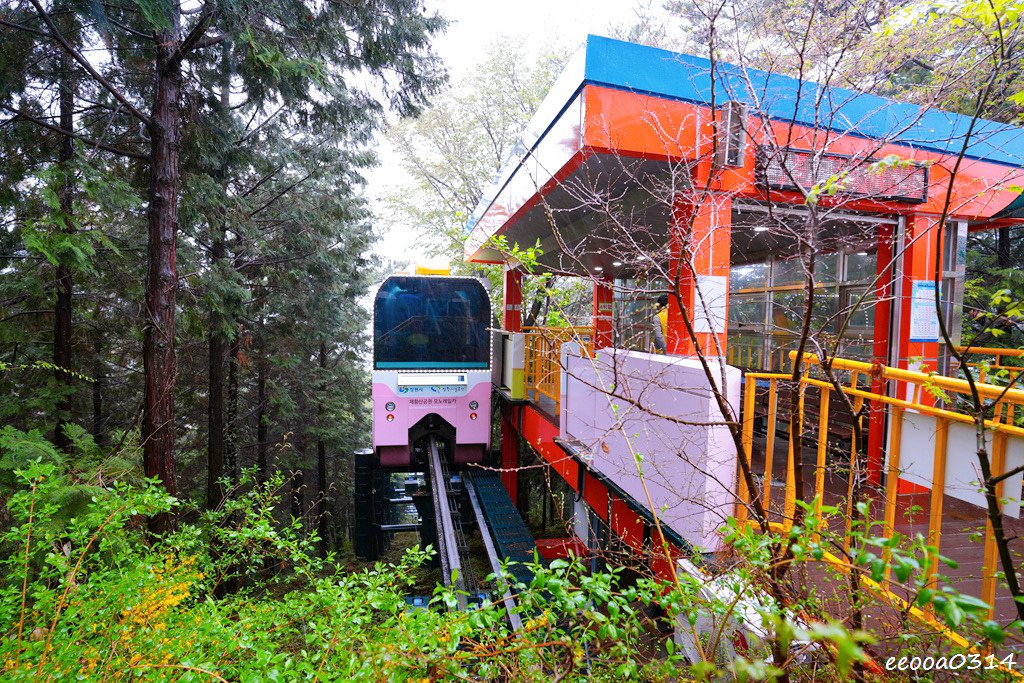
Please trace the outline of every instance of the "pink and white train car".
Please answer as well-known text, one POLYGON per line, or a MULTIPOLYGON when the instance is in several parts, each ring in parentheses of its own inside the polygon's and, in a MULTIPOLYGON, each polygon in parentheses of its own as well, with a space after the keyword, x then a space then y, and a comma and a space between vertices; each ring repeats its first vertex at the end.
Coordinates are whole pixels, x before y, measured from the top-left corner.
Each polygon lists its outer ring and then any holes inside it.
POLYGON ((445 446, 442 455, 456 465, 482 462, 491 441, 491 385, 490 300, 480 281, 467 277, 398 275, 387 278, 376 294, 374 305, 374 345, 372 381, 373 419, 373 446, 383 468, 407 468, 422 464, 422 441, 434 434, 445 446))

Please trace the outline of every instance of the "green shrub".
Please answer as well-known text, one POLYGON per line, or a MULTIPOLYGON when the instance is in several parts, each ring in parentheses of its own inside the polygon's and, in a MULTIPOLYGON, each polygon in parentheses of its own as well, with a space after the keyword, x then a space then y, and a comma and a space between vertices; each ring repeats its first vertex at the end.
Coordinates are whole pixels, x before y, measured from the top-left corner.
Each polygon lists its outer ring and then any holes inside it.
MULTIPOLYGON (((538 568, 534 587, 520 586, 524 629, 514 634, 505 624, 503 606, 491 604, 461 614, 441 609, 457 599, 449 590, 437 588, 433 610, 407 611, 405 594, 429 551, 409 550, 400 563, 349 572, 315 556, 316 537, 303 537, 298 522, 282 525, 274 520, 282 478, 260 486, 244 478, 222 510, 207 513, 164 538, 147 538, 143 517, 172 509, 178 504, 153 481, 97 487, 87 505, 61 523, 61 491, 70 482, 53 462, 36 461, 14 471, 21 486, 8 503, 16 524, 0 538, 6 553, 0 590, 0 666, 3 680, 189 681, 416 680, 462 675, 480 678, 549 680, 555 671, 571 680, 615 680, 641 671, 635 642, 643 635, 641 620, 630 604, 638 599, 637 590, 618 591, 616 572, 586 577, 579 564, 555 563, 551 569, 538 568)), ((652 583, 639 597, 655 601, 660 589, 652 583)), ((666 661, 647 665, 650 675, 666 661)))

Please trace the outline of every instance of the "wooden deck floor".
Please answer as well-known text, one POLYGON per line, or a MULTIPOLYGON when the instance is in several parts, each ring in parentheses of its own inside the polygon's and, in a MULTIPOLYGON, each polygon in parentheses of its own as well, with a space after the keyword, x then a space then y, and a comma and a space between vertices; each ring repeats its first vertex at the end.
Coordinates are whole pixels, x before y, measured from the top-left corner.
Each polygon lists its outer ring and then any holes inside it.
MULTIPOLYGON (((986 519, 982 508, 945 496, 939 554, 956 562, 957 566, 952 568, 940 563, 939 573, 960 591, 977 597, 981 596, 984 533, 986 519)), ((895 526, 897 532, 909 537, 928 535, 930 494, 901 494, 898 499, 895 526)), ((826 465, 824 503, 844 510, 849 483, 849 459, 834 457, 826 465)), ((773 481, 770 502, 773 515, 780 521, 783 511, 788 445, 787 438, 776 438, 773 460, 773 481)), ((1004 524, 1010 537, 1019 577, 1024 563, 1024 520, 1004 516, 1004 524)), ((996 619, 1004 624, 1017 618, 1016 606, 1005 585, 1000 582, 996 592, 996 619)), ((804 451, 810 460, 803 472, 805 489, 811 496, 814 489, 815 461, 814 448, 804 451)), ((754 438, 753 472, 763 474, 765 438, 754 438)), ((875 491, 876 502, 872 506, 872 517, 879 520, 884 517, 881 491, 875 491)))

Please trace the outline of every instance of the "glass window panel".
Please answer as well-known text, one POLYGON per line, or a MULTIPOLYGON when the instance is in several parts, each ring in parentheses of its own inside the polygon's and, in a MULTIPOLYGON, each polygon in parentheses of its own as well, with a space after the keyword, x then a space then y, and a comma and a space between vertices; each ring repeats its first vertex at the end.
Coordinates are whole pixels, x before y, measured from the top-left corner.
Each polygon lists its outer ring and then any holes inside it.
POLYGON ((769 340, 769 362, 766 369, 776 371, 781 371, 787 368, 789 364, 789 352, 796 349, 798 339, 796 336, 787 334, 772 334, 769 340))
MULTIPOLYGON (((772 306, 771 327, 777 331, 799 332, 807 304, 807 298, 803 290, 776 292, 772 293, 772 306)), ((814 300, 814 309, 812 313, 812 329, 816 332, 834 330, 835 320, 838 304, 838 295, 834 288, 830 289, 820 288, 815 291, 814 300)))
POLYGON ((845 280, 848 282, 869 281, 875 278, 877 271, 877 254, 873 251, 862 251, 850 253, 846 257, 846 276, 845 280))
POLYGON ((775 286, 798 284, 804 282, 805 270, 802 260, 797 258, 783 260, 781 259, 775 260, 773 266, 772 285, 775 286))
POLYGON ((815 281, 818 283, 832 283, 838 281, 839 273, 839 254, 836 252, 818 254, 815 259, 815 281))
POLYGON ((836 317, 839 301, 839 296, 834 287, 831 288, 816 290, 814 298, 814 309, 812 319, 812 326, 814 331, 834 331, 836 324, 836 317))
POLYGON ((799 330, 805 302, 805 297, 802 291, 773 292, 772 297, 772 305, 770 326, 774 330, 780 330, 795 331, 799 330))
POLYGON ((729 326, 733 327, 741 325, 765 325, 765 305, 766 300, 764 293, 738 294, 730 296, 729 305, 729 326))
POLYGON ((847 326, 850 331, 861 330, 873 335, 875 308, 875 300, 873 294, 866 296, 862 302, 858 303, 865 290, 861 288, 844 288, 842 299, 842 317, 845 321, 847 315, 851 315, 850 320, 847 326))
POLYGON ((871 361, 873 357, 873 343, 871 339, 858 338, 854 339, 844 338, 840 350, 840 356, 845 358, 867 362, 871 361))
POLYGON ((743 289, 756 288, 764 288, 767 284, 768 274, 769 268, 767 263, 753 263, 734 266, 730 269, 730 290, 735 291, 743 289))
POLYGON ((491 313, 487 293, 477 280, 465 278, 393 276, 387 279, 378 291, 374 304, 374 366, 379 369, 461 369, 488 368, 490 364, 490 340, 488 330, 491 313))

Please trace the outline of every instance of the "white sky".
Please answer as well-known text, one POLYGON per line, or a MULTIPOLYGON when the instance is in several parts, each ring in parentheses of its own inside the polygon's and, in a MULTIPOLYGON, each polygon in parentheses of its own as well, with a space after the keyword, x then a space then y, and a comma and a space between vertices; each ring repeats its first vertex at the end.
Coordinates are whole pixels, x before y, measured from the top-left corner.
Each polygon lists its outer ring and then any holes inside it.
MULTIPOLYGON (((469 74, 489 47, 499 39, 521 42, 530 53, 540 55, 544 45, 553 43, 574 48, 582 43, 587 34, 607 35, 610 26, 631 25, 635 19, 634 9, 644 4, 643 0, 519 0, 515 2, 496 2, 492 0, 426 0, 428 9, 438 11, 452 22, 447 32, 436 39, 434 45, 437 54, 446 64, 453 82, 469 74)), ((401 168, 399 155, 382 136, 378 136, 379 167, 368 173, 367 194, 379 216, 381 199, 400 188, 408 179, 401 168)), ((418 255, 415 248, 416 230, 410 226, 389 228, 380 217, 381 238, 374 251, 388 260, 417 262, 418 255)))

